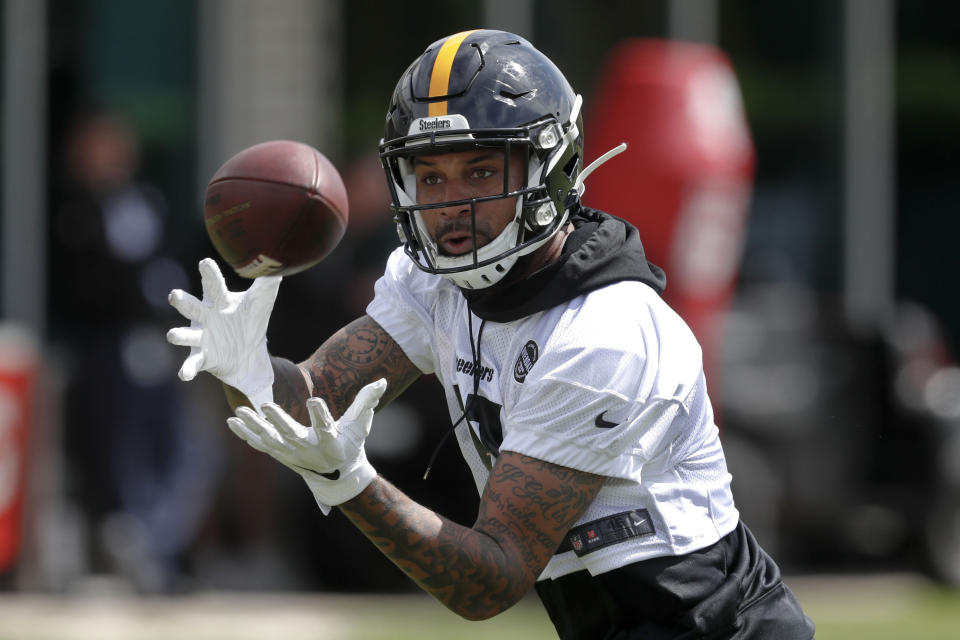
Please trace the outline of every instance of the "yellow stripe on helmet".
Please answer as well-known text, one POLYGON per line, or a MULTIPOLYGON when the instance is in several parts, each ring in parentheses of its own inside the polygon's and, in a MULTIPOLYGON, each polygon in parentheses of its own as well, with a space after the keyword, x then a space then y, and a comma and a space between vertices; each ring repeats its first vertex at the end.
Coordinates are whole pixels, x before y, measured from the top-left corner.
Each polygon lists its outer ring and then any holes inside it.
MULTIPOLYGON (((435 60, 431 74, 429 90, 429 98, 447 95, 449 91, 449 81, 453 63, 456 55, 463 41, 472 33, 479 30, 470 30, 451 35, 442 45, 435 60)), ((447 115, 447 101, 430 102, 427 114, 431 117, 447 115)))

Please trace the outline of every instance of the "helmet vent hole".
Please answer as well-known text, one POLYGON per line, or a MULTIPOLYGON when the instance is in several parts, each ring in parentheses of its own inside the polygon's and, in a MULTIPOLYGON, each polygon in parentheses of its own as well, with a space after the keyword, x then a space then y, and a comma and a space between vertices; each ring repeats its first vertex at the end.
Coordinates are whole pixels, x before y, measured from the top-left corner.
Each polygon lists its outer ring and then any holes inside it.
POLYGON ((502 273, 506 270, 505 269, 501 264, 497 264, 496 263, 495 268, 498 273, 502 273))
POLYGON ((501 97, 507 98, 511 100, 515 100, 526 96, 533 92, 529 90, 518 93, 514 93, 501 88, 500 93, 501 97))
POLYGON ((579 154, 574 154, 563 167, 563 171, 569 179, 573 180, 575 171, 579 161, 579 154))

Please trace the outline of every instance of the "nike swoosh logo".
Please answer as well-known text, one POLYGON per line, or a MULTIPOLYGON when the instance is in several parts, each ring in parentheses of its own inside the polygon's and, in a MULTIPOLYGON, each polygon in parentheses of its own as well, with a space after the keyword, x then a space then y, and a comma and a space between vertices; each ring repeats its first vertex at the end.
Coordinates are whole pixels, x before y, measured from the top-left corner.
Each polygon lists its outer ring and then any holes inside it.
POLYGON ((297 465, 292 465, 300 469, 309 472, 322 477, 329 480, 334 481, 338 480, 340 477, 340 473, 339 468, 331 472, 322 473, 297 465))
POLYGON ((595 418, 595 425, 597 428, 608 429, 613 427, 618 426, 618 423, 605 420, 603 417, 606 412, 605 410, 595 418))

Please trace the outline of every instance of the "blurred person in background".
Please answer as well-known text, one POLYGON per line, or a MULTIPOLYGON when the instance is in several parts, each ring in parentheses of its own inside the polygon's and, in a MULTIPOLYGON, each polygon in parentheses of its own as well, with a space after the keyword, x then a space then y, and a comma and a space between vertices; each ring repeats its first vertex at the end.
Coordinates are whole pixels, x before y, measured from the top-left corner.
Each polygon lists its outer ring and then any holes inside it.
MULTIPOLYGON (((661 300, 665 274, 646 260, 636 229, 619 218, 580 205, 584 180, 609 154, 584 169, 581 100, 552 62, 521 37, 491 29, 457 33, 434 43, 403 73, 390 103, 381 153, 403 246, 393 251, 365 314, 341 329, 301 365, 268 355, 264 330, 282 279, 261 277, 245 292, 229 293, 214 260, 202 260, 203 301, 175 289, 170 301, 192 324, 169 331, 171 343, 192 348, 179 373, 186 381, 205 369, 225 383, 237 416, 228 420, 232 432, 302 475, 324 513, 334 505, 419 586, 466 619, 486 619, 506 610, 535 588, 561 638, 813 638, 813 625, 781 579, 779 569, 740 520, 706 389, 700 347, 683 321, 661 300), (454 434, 482 496, 475 524, 462 527, 407 497, 375 472, 364 451, 376 405, 385 405, 425 372, 443 384, 454 434)), ((339 553, 335 543, 323 542, 330 553, 339 553)))
POLYGON ((162 592, 178 588, 184 555, 208 506, 209 495, 217 469, 218 449, 207 442, 210 433, 189 424, 182 389, 171 383, 172 359, 162 340, 167 312, 165 297, 168 286, 188 279, 168 240, 165 202, 160 190, 138 179, 139 137, 128 122, 116 115, 100 111, 78 115, 67 133, 49 237, 51 338, 66 353, 67 383, 63 411, 67 495, 81 510, 85 525, 81 533, 88 556, 80 561, 90 574, 114 574, 127 579, 143 592, 162 592))

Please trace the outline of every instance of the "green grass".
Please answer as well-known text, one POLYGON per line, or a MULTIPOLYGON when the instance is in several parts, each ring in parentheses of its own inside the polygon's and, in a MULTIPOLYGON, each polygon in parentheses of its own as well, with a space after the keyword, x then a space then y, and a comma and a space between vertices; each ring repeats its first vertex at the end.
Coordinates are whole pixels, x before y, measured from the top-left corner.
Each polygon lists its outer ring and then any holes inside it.
MULTIPOLYGON (((188 640, 441 640, 458 639, 536 640, 556 638, 553 627, 533 596, 491 621, 465 622, 426 596, 351 596, 324 594, 262 594, 212 593, 173 598, 140 599, 128 596, 57 597, 0 593, 0 640, 168 640, 173 637, 188 640)), ((960 591, 944 590, 916 576, 898 575, 788 578, 788 583, 817 625, 817 640, 939 640, 960 638, 960 591)))
POLYGON ((960 591, 943 588, 916 577, 908 576, 868 576, 855 578, 805 579, 796 581, 795 590, 805 609, 817 625, 817 640, 941 640, 960 638, 960 591))
POLYGON ((359 623, 344 636, 344 640, 372 640, 376 639, 405 640, 471 640, 475 639, 524 640, 555 639, 556 635, 547 615, 535 598, 529 598, 502 614, 488 621, 473 622, 465 621, 432 600, 419 598, 408 602, 385 602, 378 605, 376 618, 358 618, 359 623))
MULTIPOLYGON (((787 579, 789 584, 817 626, 816 640, 945 640, 960 637, 960 591, 944 589, 916 576, 897 575, 842 577, 810 577, 787 579)), ((498 640, 556 638, 553 627, 535 599, 528 599, 513 609, 490 621, 475 623, 464 622, 428 600, 413 606, 380 605, 376 611, 383 611, 383 618, 360 625, 344 638, 351 640, 388 638, 426 640, 456 638, 463 640, 494 638, 498 640), (382 626, 382 620, 390 620, 389 627, 382 626)))

